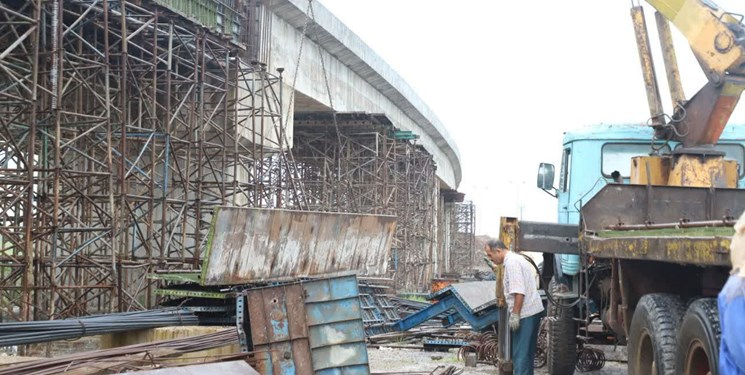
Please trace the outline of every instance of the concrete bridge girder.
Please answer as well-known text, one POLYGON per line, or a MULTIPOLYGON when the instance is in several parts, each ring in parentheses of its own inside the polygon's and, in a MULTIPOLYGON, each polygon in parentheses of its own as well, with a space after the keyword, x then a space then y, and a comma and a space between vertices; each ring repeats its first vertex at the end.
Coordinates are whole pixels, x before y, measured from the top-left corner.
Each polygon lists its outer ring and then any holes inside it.
POLYGON ((328 77, 334 110, 341 112, 356 112, 385 113, 398 129, 411 131, 420 136, 419 142, 432 154, 437 165, 437 173, 442 189, 456 189, 462 178, 459 151, 444 126, 433 112, 404 80, 381 58, 329 11, 316 1, 312 1, 313 15, 308 14, 308 0, 271 0, 268 5, 272 15, 271 24, 270 69, 285 68, 285 83, 290 84, 295 83, 294 112, 299 113, 332 110, 325 81, 328 77), (298 54, 302 43, 302 53, 298 62, 298 54), (326 71, 325 76, 321 60, 323 59, 326 71), (302 34, 304 27, 307 34, 302 34))

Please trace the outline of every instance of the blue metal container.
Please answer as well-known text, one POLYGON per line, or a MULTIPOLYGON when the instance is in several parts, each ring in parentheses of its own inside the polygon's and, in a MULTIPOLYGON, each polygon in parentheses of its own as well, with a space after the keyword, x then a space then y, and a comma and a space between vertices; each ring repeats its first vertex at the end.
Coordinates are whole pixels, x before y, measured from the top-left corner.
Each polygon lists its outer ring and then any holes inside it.
POLYGON ((353 375, 370 373, 356 275, 343 275, 332 277, 252 290, 247 292, 249 319, 253 348, 257 353, 257 369, 264 375, 307 374, 324 374, 353 375))

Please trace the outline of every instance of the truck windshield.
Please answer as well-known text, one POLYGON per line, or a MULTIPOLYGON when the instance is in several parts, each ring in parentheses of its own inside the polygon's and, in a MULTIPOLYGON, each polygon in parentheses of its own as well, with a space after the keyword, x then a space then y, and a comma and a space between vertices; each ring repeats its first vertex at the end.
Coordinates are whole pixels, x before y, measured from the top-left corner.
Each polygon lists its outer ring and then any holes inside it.
MULTIPOLYGON (((650 143, 606 143, 602 149, 602 173, 604 177, 609 178, 614 171, 618 171, 623 178, 630 178, 631 162, 632 157, 649 155, 652 150, 650 143)), ((670 152, 670 148, 665 144, 660 151, 662 154, 670 152)))

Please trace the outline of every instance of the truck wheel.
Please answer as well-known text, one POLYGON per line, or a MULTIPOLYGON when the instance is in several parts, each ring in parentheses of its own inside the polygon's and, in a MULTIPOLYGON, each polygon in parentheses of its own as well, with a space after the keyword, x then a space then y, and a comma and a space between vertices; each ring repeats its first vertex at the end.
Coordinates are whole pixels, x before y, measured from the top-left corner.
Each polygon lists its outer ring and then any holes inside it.
MULTIPOLYGON (((547 353, 546 357, 547 367, 549 375, 573 375, 575 369, 577 354, 576 324, 573 318, 573 308, 561 308, 554 305, 549 301, 547 308, 548 329, 547 332, 547 353)), ((549 289, 552 294, 559 289, 553 280, 549 283, 549 289)), ((556 300, 565 304, 569 302, 564 300, 556 300)))
POLYGON ((676 355, 676 335, 677 329, 680 325, 685 309, 684 305, 678 296, 667 294, 649 294, 643 296, 639 301, 634 312, 631 324, 628 342, 628 373, 634 375, 675 375, 676 355))
POLYGON ((720 328, 717 303, 716 299, 700 299, 693 302, 689 307, 683 319, 678 339, 676 356, 677 360, 676 365, 682 375, 704 375, 709 374, 718 375, 718 356, 720 336, 720 328))

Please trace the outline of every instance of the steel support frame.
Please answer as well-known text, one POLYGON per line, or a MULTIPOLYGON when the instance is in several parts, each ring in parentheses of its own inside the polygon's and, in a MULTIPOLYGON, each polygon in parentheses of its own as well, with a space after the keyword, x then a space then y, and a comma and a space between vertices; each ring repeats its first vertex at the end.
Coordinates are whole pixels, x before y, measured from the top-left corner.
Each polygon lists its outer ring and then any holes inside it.
POLYGON ((313 210, 397 215, 398 219, 392 254, 391 268, 397 290, 405 291, 426 291, 432 278, 437 273, 436 220, 436 207, 439 197, 435 173, 436 167, 432 156, 413 140, 395 138, 395 128, 385 119, 380 119, 377 114, 336 114, 336 120, 324 114, 299 116, 295 117, 295 142, 294 153, 300 177, 304 183, 308 205, 313 210))
POLYGON ((450 214, 450 271, 459 274, 464 274, 473 269, 476 264, 476 251, 482 249, 475 249, 475 206, 471 201, 462 203, 456 202, 452 203, 450 214))
POLYGON ((252 54, 162 8, 125 1, 27 0, 0 2, 0 222, 0 320, 54 319, 96 313, 143 309, 156 305, 155 288, 160 281, 146 277, 157 270, 192 270, 199 267, 213 208, 220 205, 306 208, 285 133, 280 99, 282 78, 265 70, 265 65, 244 63, 246 57, 266 54, 254 49, 252 54))

